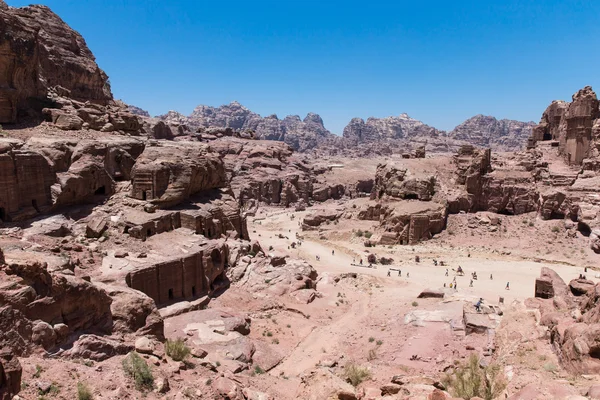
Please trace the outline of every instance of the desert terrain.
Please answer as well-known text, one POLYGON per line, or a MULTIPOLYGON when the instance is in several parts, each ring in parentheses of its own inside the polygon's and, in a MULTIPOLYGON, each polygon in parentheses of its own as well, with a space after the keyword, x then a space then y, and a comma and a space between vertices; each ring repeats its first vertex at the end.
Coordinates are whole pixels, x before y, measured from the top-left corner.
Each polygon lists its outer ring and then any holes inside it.
POLYGON ((219 108, 200 106, 188 117, 175 112, 153 118, 145 111, 113 98, 107 75, 100 69, 82 37, 45 6, 9 7, 0 0, 4 48, 0 64, 0 297, 0 400, 99 399, 359 400, 441 399, 600 399, 600 103, 589 85, 575 92, 570 102, 553 101, 536 124, 476 116, 450 132, 439 131, 401 113, 400 117, 353 119, 340 138, 325 129, 320 116, 261 117, 235 102, 219 108))

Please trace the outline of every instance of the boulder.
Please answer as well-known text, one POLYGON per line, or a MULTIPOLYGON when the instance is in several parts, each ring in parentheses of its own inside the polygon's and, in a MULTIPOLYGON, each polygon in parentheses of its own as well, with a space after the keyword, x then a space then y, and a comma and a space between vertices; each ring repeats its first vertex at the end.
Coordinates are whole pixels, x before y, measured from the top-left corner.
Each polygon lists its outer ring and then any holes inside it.
POLYGON ((442 290, 428 289, 424 289, 418 296, 418 298, 444 298, 445 294, 442 290))
POLYGON ((86 237, 91 238, 100 238, 105 231, 108 227, 108 223, 105 217, 95 217, 90 220, 86 226, 86 237))

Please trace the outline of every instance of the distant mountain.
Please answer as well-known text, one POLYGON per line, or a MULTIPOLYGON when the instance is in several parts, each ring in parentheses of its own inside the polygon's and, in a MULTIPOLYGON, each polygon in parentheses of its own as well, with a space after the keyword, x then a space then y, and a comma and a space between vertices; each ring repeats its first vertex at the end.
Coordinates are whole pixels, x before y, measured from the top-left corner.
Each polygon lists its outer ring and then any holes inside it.
POLYGON ((511 151, 523 149, 531 132, 534 122, 524 122, 506 119, 498 120, 491 116, 477 115, 458 125, 455 129, 448 133, 448 136, 453 139, 466 141, 474 145, 482 147, 490 147, 498 151, 511 151))
POLYGON ((343 134, 344 138, 357 143, 363 142, 376 141, 384 139, 407 139, 415 137, 425 137, 437 138, 445 133, 429 126, 418 120, 412 118, 404 113, 397 117, 393 116, 384 118, 368 118, 366 122, 360 118, 353 118, 350 122, 344 129, 343 134))
POLYGON ((185 124, 196 129, 202 127, 229 127, 236 130, 247 131, 253 131, 258 139, 283 141, 298 151, 305 151, 315 148, 323 142, 331 140, 336 140, 337 136, 333 134, 324 127, 322 118, 318 114, 310 113, 302 120, 298 115, 288 116, 281 120, 275 114, 263 117, 251 111, 239 103, 234 101, 230 104, 214 107, 200 105, 194 109, 191 115, 187 117, 175 111, 170 111, 166 114, 157 117, 167 122, 185 124))
POLYGON ((438 151, 450 151, 460 145, 467 143, 482 147, 491 147, 496 151, 510 151, 521 150, 524 146, 534 123, 509 120, 499 120, 490 116, 478 115, 467 120, 450 132, 439 130, 405 114, 383 118, 369 118, 365 121, 360 118, 355 118, 344 128, 342 137, 333 134, 324 127, 323 120, 318 114, 310 113, 303 119, 296 115, 290 116, 280 119, 275 115, 263 117, 253 112, 236 101, 229 104, 216 107, 200 105, 188 116, 172 111, 157 117, 169 123, 185 124, 194 129, 212 127, 230 128, 243 131, 253 131, 258 139, 283 141, 298 151, 306 151, 318 148, 334 148, 351 150, 362 144, 375 144, 379 143, 396 148, 404 143, 411 145, 428 143, 431 150, 438 151))

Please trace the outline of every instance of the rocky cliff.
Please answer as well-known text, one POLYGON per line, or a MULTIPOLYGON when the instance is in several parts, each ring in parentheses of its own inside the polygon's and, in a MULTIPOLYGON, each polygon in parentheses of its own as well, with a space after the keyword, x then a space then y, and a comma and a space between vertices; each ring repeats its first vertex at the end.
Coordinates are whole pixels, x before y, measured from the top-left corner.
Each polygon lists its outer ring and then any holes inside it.
POLYGON ((509 120, 499 120, 490 116, 478 115, 462 123, 450 132, 437 129, 405 114, 381 118, 370 117, 366 121, 360 118, 353 118, 344 129, 342 137, 333 134, 325 128, 322 118, 318 114, 310 113, 303 119, 296 115, 280 119, 275 115, 262 117, 237 102, 218 107, 198 106, 189 117, 173 110, 157 117, 169 124, 186 125, 196 130, 203 128, 229 128, 241 132, 251 132, 256 139, 283 141, 297 151, 319 150, 329 154, 354 154, 358 156, 367 156, 373 154, 387 154, 402 149, 410 151, 413 147, 427 144, 427 150, 435 152, 455 152, 461 145, 468 144, 484 147, 491 147, 496 151, 512 151, 524 149, 534 123, 509 120))
POLYGON ((173 124, 184 124, 196 129, 201 128, 229 128, 239 131, 252 132, 257 139, 282 141, 290 145, 294 150, 305 151, 314 148, 323 142, 337 138, 323 126, 323 121, 319 115, 310 113, 302 120, 298 115, 288 116, 281 120, 275 114, 263 117, 251 111, 239 103, 235 101, 227 105, 223 105, 219 107, 201 106, 196 107, 191 115, 187 117, 175 111, 170 111, 166 114, 158 117, 166 122, 173 124))
POLYGON ((499 120, 491 116, 477 115, 465 121, 448 133, 448 136, 453 139, 465 141, 471 144, 482 147, 490 147, 497 151, 516 151, 525 148, 528 136, 531 134, 531 129, 535 124, 532 122, 524 122, 505 119, 499 120))
POLYGON ((30 6, 22 8, 11 8, 0 0, 0 123, 12 123, 17 121, 18 117, 50 105, 49 93, 53 92, 80 101, 106 105, 113 99, 107 75, 98 66, 93 55, 82 36, 73 30, 46 6, 30 6))
POLYGON ((368 118, 366 122, 360 118, 355 118, 344 128, 343 137, 351 142, 358 143, 372 141, 377 141, 383 139, 402 139, 420 136, 427 138, 436 138, 445 133, 427 125, 422 122, 410 117, 404 113, 397 117, 393 116, 384 118, 368 118))

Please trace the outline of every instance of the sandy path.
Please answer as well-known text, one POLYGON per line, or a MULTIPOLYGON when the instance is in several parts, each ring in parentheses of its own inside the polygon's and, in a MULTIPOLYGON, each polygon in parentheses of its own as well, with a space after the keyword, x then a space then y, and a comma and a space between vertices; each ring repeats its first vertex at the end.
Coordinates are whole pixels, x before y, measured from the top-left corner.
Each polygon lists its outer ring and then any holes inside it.
MULTIPOLYGON (((271 244, 278 250, 286 252, 292 256, 305 259, 311 263, 320 274, 325 272, 332 273, 357 272, 390 280, 410 283, 405 295, 413 298, 425 288, 440 288, 451 283, 454 278, 453 268, 462 267, 466 275, 456 277, 459 293, 466 297, 475 299, 481 297, 495 305, 502 296, 506 304, 515 300, 523 300, 534 295, 534 283, 542 267, 546 266, 552 268, 567 282, 584 272, 582 268, 560 264, 540 263, 496 254, 474 253, 468 258, 465 250, 443 248, 432 242, 414 246, 394 246, 395 253, 391 256, 396 260, 396 264, 390 267, 378 265, 377 269, 351 266, 354 257, 358 263, 359 258, 358 254, 363 254, 363 260, 366 264, 365 248, 348 243, 317 241, 307 237, 299 248, 287 250, 287 245, 296 240, 296 233, 306 237, 306 232, 301 232, 298 222, 307 212, 295 212, 295 220, 290 220, 289 213, 278 211, 266 215, 261 225, 255 225, 254 229, 262 235, 261 242, 271 244), (443 259, 448 263, 448 267, 434 266, 431 258, 443 259), (283 233, 291 239, 264 239, 277 233, 283 233), (392 271, 391 277, 387 277, 388 268, 398 268, 402 270, 402 278, 398 277, 396 272, 392 271), (471 275, 473 271, 477 272, 478 277, 470 288, 471 275), (415 255, 421 255, 421 262, 417 264, 414 260, 415 255), (445 276, 445 269, 449 268, 449 277, 445 276), (504 290, 509 281, 511 290, 504 290), (320 256, 320 261, 316 261, 316 256, 320 256), (330 254, 335 249, 335 255, 330 254)), ((378 247, 372 250, 382 256, 388 250, 378 247)), ((597 282, 590 272, 586 277, 597 282)))

